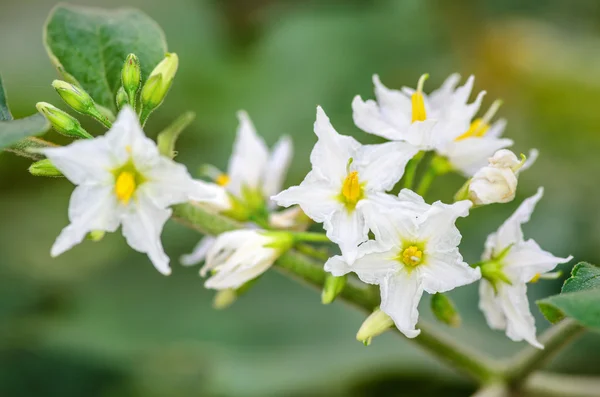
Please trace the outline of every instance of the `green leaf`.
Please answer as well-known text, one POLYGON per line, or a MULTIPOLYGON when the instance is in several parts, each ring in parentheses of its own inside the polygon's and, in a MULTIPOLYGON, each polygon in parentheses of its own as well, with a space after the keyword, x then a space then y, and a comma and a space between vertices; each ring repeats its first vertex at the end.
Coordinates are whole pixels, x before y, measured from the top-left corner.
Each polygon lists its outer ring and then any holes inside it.
POLYGON ((22 119, 6 121, 0 121, 0 149, 6 148, 14 144, 23 139, 31 136, 43 134, 45 132, 50 128, 50 125, 46 118, 40 114, 36 114, 22 119))
POLYGON ((571 277, 565 281, 560 294, 546 298, 536 302, 542 313, 550 322, 555 323, 561 320, 565 317, 571 317, 582 325, 598 330, 600 330, 600 268, 585 262, 581 262, 573 268, 571 277))
POLYGON ((2 77, 0 75, 0 121, 5 121, 12 120, 12 116, 9 109, 7 104, 6 95, 4 90, 2 81, 2 77))
POLYGON ((133 53, 139 58, 144 80, 163 58, 167 50, 167 44, 163 32, 156 22, 139 10, 126 8, 113 10, 67 5, 58 5, 51 13, 46 24, 44 42, 51 60, 66 80, 79 85, 90 94, 97 103, 109 109, 115 110, 115 96, 121 85, 121 69, 128 54, 133 53))

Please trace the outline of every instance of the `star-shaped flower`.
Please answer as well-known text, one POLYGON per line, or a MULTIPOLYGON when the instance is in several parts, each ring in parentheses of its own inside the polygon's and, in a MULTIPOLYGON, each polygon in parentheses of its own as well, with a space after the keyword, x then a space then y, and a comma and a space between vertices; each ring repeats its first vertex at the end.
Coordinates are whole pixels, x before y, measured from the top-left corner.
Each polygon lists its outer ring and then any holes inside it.
POLYGON ((169 206, 191 200, 204 202, 224 200, 218 187, 192 179, 185 167, 160 154, 155 143, 146 137, 133 110, 127 106, 121 112, 110 130, 103 136, 93 139, 77 141, 65 147, 47 148, 40 150, 76 187, 71 197, 69 207, 69 225, 60 233, 51 250, 51 255, 55 257, 80 243, 90 231, 100 231, 115 232, 121 224, 122 232, 130 246, 137 251, 147 254, 157 270, 166 275, 170 274, 169 259, 164 252, 160 239, 163 226, 171 214, 169 206))
POLYGON ((301 184, 290 188, 273 197, 274 201, 285 207, 298 204, 309 217, 315 221, 323 223, 329 239, 339 245, 345 259, 350 263, 355 260, 357 246, 368 239, 370 213, 377 213, 373 209, 385 196, 384 192, 391 189, 403 175, 406 164, 418 152, 413 146, 402 142, 393 142, 377 145, 361 145, 354 138, 338 134, 331 124, 324 111, 318 106, 316 121, 314 127, 318 140, 311 153, 312 169, 301 184))
POLYGON ((432 294, 447 291, 473 282, 480 278, 480 271, 470 267, 463 259, 457 247, 461 239, 461 235, 455 224, 456 218, 467 216, 471 203, 467 200, 448 205, 438 202, 431 205, 426 204, 421 197, 405 189, 401 192, 398 206, 391 205, 385 210, 379 210, 378 228, 374 233, 376 238, 359 246, 356 260, 351 266, 340 256, 332 257, 325 265, 325 270, 337 277, 353 271, 364 283, 380 285, 381 297, 381 310, 392 318, 397 328, 409 338, 416 337, 421 331, 415 328, 418 320, 418 304, 424 291, 432 294))
POLYGON ((480 302, 479 307, 483 312, 490 327, 494 329, 505 330, 508 337, 515 341, 525 340, 535 347, 544 348, 536 339, 535 322, 529 307, 526 283, 536 281, 546 273, 552 271, 558 264, 570 261, 572 257, 563 258, 557 257, 546 251, 542 250, 533 239, 525 240, 521 227, 524 223, 528 222, 532 213, 543 194, 543 188, 539 188, 535 195, 525 200, 519 207, 504 223, 496 232, 489 235, 486 241, 481 270, 483 277, 480 284, 480 302))

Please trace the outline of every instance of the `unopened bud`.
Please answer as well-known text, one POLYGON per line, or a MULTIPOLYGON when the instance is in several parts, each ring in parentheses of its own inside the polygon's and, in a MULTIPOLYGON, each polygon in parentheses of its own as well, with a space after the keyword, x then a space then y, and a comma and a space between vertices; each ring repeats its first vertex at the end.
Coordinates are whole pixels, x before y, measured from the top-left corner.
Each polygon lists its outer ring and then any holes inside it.
POLYGON ((477 172, 472 179, 469 185, 469 191, 468 198, 476 205, 485 205, 495 203, 507 203, 514 199, 518 183, 517 177, 511 168, 499 168, 491 166, 486 166, 477 172))
POLYGON ((493 156, 489 158, 489 165, 494 167, 501 168, 509 168, 513 169, 521 164, 521 162, 517 156, 511 151, 507 149, 502 149, 495 152, 493 156))
POLYGON ((120 87, 116 95, 116 105, 119 111, 121 109, 126 105, 130 103, 129 102, 128 96, 124 88, 120 87))
POLYGON ((74 138, 93 138, 88 132, 84 130, 79 122, 76 118, 46 102, 40 102, 36 104, 37 110, 49 121, 54 129, 59 133, 66 136, 74 138))
POLYGON ((232 305, 237 299, 238 295, 235 289, 229 288, 226 289, 218 290, 213 300, 213 308, 218 310, 225 309, 232 305))
POLYGON ((337 277, 330 274, 329 273, 326 277, 324 286, 322 292, 321 298, 323 304, 329 304, 333 302, 336 298, 343 290, 346 284, 347 280, 346 276, 337 277))
POLYGON ((30 173, 35 176, 56 177, 63 177, 64 175, 53 165, 49 159, 44 159, 33 163, 29 168, 30 173))
POLYGON ((87 236, 87 239, 93 241, 93 242, 97 242, 101 241, 104 237, 106 233, 102 230, 95 230, 90 232, 89 232, 87 236))
POLYGON ((377 336, 383 333, 393 326, 394 324, 393 320, 385 313, 378 308, 363 322, 356 336, 357 340, 362 342, 366 345, 370 344, 373 337, 377 336))
POLYGON ((437 294, 432 295, 431 302, 431 309, 435 316, 439 321, 448 325, 452 327, 458 327, 461 323, 461 319, 459 314, 452 300, 445 295, 440 293, 435 293, 437 294))
POLYGON ((97 107, 90 95, 80 87, 60 80, 54 80, 52 85, 66 104, 76 111, 82 114, 87 115, 92 117, 104 125, 105 127, 109 128, 113 125, 109 120, 97 107))
POLYGON ((139 60, 135 54, 129 54, 126 59, 123 66, 121 74, 122 85, 129 98, 129 103, 133 106, 135 106, 136 99, 136 95, 141 85, 141 69, 139 60))
POLYGON ((141 99, 142 113, 140 118, 143 124, 152 111, 158 107, 162 103, 168 92, 171 86, 178 68, 178 56, 174 53, 167 53, 165 57, 155 68, 151 73, 143 87, 141 93, 141 99))

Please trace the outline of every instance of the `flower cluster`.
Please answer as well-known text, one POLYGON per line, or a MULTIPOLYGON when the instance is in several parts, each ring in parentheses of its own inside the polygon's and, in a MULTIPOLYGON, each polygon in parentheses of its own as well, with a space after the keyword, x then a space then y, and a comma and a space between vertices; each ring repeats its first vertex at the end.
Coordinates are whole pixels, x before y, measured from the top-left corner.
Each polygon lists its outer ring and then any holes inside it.
MULTIPOLYGON (((343 290, 350 272, 362 282, 379 286, 381 304, 362 326, 356 338, 366 342, 394 324, 409 339, 418 336, 419 303, 424 292, 440 295, 455 288, 480 281, 480 308, 491 328, 505 330, 508 337, 516 341, 524 340, 541 349, 526 294, 526 283, 557 276, 553 268, 572 259, 556 257, 540 248, 534 240, 525 240, 520 226, 528 221, 544 189, 525 201, 499 229, 488 237, 480 263, 468 265, 458 249, 462 236, 456 224, 458 218, 466 217, 478 206, 513 201, 517 187, 519 173, 531 166, 538 153, 534 150, 520 158, 507 149, 514 141, 500 137, 507 123, 502 119, 492 122, 502 102, 496 100, 486 112, 479 111, 485 92, 470 101, 474 78, 459 86, 460 77, 454 74, 428 96, 423 90, 427 75, 420 76, 416 89, 393 90, 384 86, 377 75, 373 79, 376 100, 363 100, 359 95, 352 100, 353 120, 362 131, 384 138, 389 142, 367 145, 335 130, 324 110, 318 106, 314 126, 317 141, 310 155, 312 168, 300 184, 281 191, 293 151, 290 137, 282 137, 270 151, 245 112, 238 112, 239 126, 227 172, 207 164, 201 174, 210 181, 195 180, 142 133, 142 124, 161 102, 171 84, 176 58, 172 53, 155 69, 154 76, 170 75, 167 85, 155 83, 164 79, 151 76, 140 93, 141 109, 137 115, 134 110, 141 82, 134 55, 127 58, 117 101, 122 108, 115 123, 103 119, 111 129, 104 136, 93 138, 78 124, 42 102, 39 110, 72 137, 84 138, 68 146, 40 149, 58 171, 76 185, 69 207, 70 224, 61 233, 50 251, 54 257, 82 241, 87 234, 102 231, 114 232, 120 225, 131 248, 146 253, 161 274, 171 273, 159 238, 173 204, 193 202, 238 222, 243 228, 202 239, 191 253, 180 258, 184 266, 205 262, 200 275, 209 276, 204 286, 219 290, 216 306, 225 307, 288 250, 295 248, 315 257, 327 259, 323 269, 329 273, 322 300, 328 304, 343 290), (452 203, 427 202, 424 198, 435 177, 454 171, 467 179, 452 203), (313 242, 334 243, 339 249, 339 256, 311 246, 313 242), (313 221, 322 225, 326 235, 307 231, 313 221), (396 195, 394 190, 401 180, 403 187, 396 195), (418 175, 421 183, 413 187, 418 175)), ((56 88, 68 93, 70 103, 78 106, 84 93, 64 84, 56 88)), ((93 108, 93 100, 87 98, 82 112, 93 108)))

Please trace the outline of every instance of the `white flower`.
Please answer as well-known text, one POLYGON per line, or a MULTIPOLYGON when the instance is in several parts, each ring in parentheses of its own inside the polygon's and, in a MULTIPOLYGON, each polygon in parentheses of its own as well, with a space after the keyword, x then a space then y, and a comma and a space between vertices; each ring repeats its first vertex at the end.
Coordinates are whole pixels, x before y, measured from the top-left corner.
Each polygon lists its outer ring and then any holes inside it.
POLYGON ((421 197, 404 189, 401 194, 417 212, 408 211, 406 206, 389 206, 387 210, 381 209, 377 221, 380 226, 375 233, 376 238, 359 246, 358 258, 351 266, 339 256, 332 257, 325 265, 325 270, 336 276, 340 276, 354 271, 363 282, 380 286, 381 294, 381 310, 392 318, 397 328, 409 338, 415 337, 421 332, 415 328, 418 320, 418 304, 424 291, 431 293, 445 292, 473 282, 480 278, 480 270, 469 267, 464 261, 457 247, 461 239, 461 235, 455 224, 456 218, 466 216, 472 204, 468 201, 462 201, 449 205, 437 202, 432 205, 425 204, 421 197))
POLYGON ((163 226, 171 214, 169 206, 191 200, 200 201, 218 201, 220 192, 216 186, 193 180, 184 166, 160 155, 155 143, 144 135, 136 115, 131 108, 126 107, 120 113, 112 128, 103 136, 93 139, 77 141, 65 147, 40 149, 41 153, 45 154, 58 169, 72 182, 77 185, 70 199, 69 210, 70 223, 59 235, 51 250, 53 257, 61 254, 82 241, 88 232, 99 230, 113 232, 121 225, 128 244, 137 251, 147 254, 157 269, 165 275, 170 274, 169 259, 164 252, 160 239, 163 226))
POLYGON ((285 250, 291 246, 291 239, 288 234, 246 229, 227 232, 216 237, 206 256, 206 263, 200 273, 203 277, 210 271, 212 275, 205 283, 205 287, 215 289, 239 288, 247 282, 257 277, 269 269, 274 262, 285 250))
POLYGON ((519 160, 514 153, 507 149, 503 149, 496 152, 489 160, 489 165, 478 170, 469 183, 468 190, 468 197, 475 205, 485 205, 495 203, 504 203, 512 201, 514 199, 518 183, 518 175, 521 171, 530 167, 537 157, 537 150, 531 150, 530 159, 524 162, 519 160))
POLYGON ((423 150, 441 149, 468 130, 472 119, 479 109, 484 92, 480 93, 473 103, 468 103, 474 80, 472 75, 463 86, 456 88, 461 77, 454 73, 443 84, 440 88, 427 95, 422 92, 423 84, 428 75, 423 75, 420 80, 416 91, 405 87, 400 91, 390 89, 384 86, 376 74, 373 78, 377 102, 371 100, 363 101, 360 96, 356 96, 352 102, 354 122, 357 126, 367 132, 392 140, 399 140, 408 142, 423 150))
POLYGON ((490 264, 482 266, 482 273, 484 277, 480 284, 480 300, 479 307, 483 312, 490 327, 494 329, 505 330, 508 337, 515 341, 525 340, 537 348, 544 348, 536 339, 536 331, 534 319, 530 311, 528 299, 526 294, 527 290, 526 283, 537 279, 542 275, 554 269, 558 264, 570 261, 572 257, 563 258, 555 257, 550 253, 541 249, 534 240, 524 240, 521 225, 529 221, 531 215, 537 203, 543 195, 543 188, 539 188, 536 194, 523 202, 512 216, 508 218, 498 230, 488 236, 485 246, 485 251, 482 257, 483 261, 490 261, 490 264), (498 272, 502 272, 502 277, 498 279, 493 277, 498 272))
MULTIPOLYGON (((215 168, 207 169, 214 181, 237 199, 244 201, 247 194, 256 194, 267 202, 268 207, 273 207, 274 203, 270 200, 271 196, 280 192, 293 155, 293 147, 291 139, 287 136, 282 137, 275 145, 270 153, 265 142, 258 134, 248 115, 244 110, 237 113, 239 121, 236 138, 233 148, 233 152, 230 158, 227 172, 223 173, 215 168)), ((200 241, 190 254, 184 255, 179 259, 184 266, 192 266, 204 260, 214 238, 206 236, 200 241)), ((274 213, 270 215, 270 220, 277 222, 292 222, 294 213, 288 212, 283 214, 274 213)), ((221 211, 232 209, 233 204, 228 196, 224 194, 224 200, 212 206, 221 211)))
POLYGON ((339 245, 343 256, 351 264, 356 257, 357 246, 368 239, 368 219, 372 206, 377 205, 379 197, 384 196, 384 192, 391 189, 402 176, 407 163, 418 151, 409 144, 398 142, 362 146, 354 138, 338 134, 322 109, 318 106, 316 121, 314 127, 318 140, 311 153, 312 170, 300 185, 292 187, 272 197, 279 205, 286 207, 296 204, 314 221, 323 223, 329 239, 339 245))

